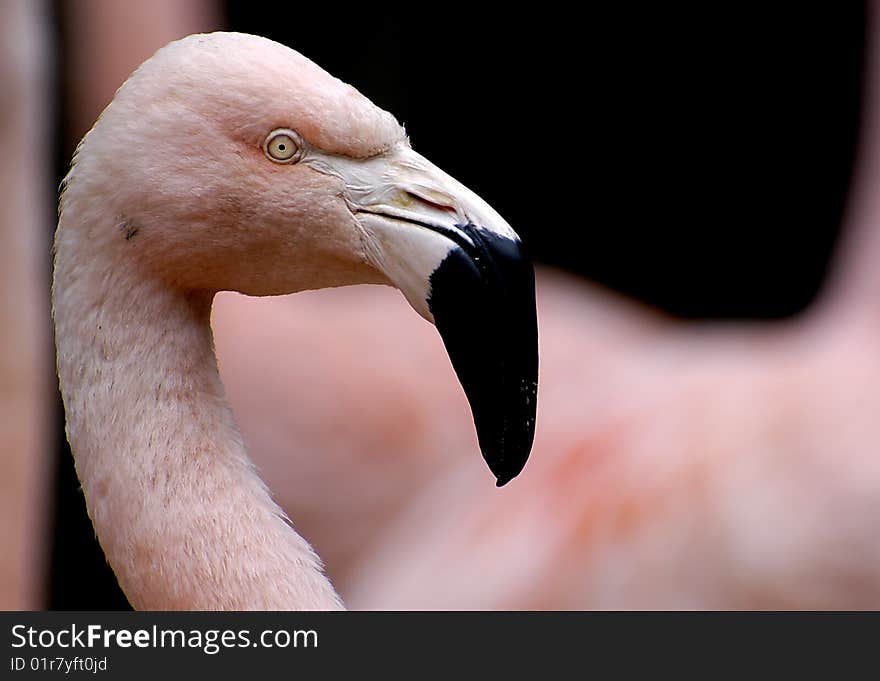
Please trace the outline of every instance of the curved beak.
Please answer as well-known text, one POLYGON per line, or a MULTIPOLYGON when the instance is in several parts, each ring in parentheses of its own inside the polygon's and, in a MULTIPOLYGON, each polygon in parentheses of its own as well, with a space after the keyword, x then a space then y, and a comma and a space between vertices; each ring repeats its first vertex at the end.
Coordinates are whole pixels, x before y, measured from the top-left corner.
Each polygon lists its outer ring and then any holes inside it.
POLYGON ((437 327, 470 404, 483 457, 501 487, 519 474, 528 459, 534 438, 538 369, 538 346, 533 266, 525 255, 518 236, 502 218, 479 197, 404 144, 386 154, 361 161, 319 154, 303 160, 319 171, 335 174, 346 182, 346 201, 364 230, 367 256, 403 293, 414 309, 437 327))

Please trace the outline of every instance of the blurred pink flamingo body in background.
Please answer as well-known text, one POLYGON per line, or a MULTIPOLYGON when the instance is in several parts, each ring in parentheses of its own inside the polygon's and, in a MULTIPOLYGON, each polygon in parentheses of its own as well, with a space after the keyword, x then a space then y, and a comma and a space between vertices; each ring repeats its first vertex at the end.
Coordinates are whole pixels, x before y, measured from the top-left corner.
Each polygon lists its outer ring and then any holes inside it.
POLYGON ((876 436, 880 364, 845 363, 846 356, 866 357, 875 338, 865 329, 829 314, 777 325, 688 325, 672 322, 546 270, 538 278, 542 361, 538 429, 534 454, 523 475, 506 489, 493 493, 473 460, 474 434, 459 417, 467 408, 455 384, 441 377, 442 351, 389 291, 332 291, 256 301, 221 296, 213 312, 221 370, 246 440, 282 503, 320 552, 348 604, 365 608, 714 608, 861 607, 880 598, 874 567, 880 559, 873 521, 879 511, 880 461, 864 445, 876 436), (286 336, 323 351, 301 358, 279 354, 273 345, 286 336), (380 315, 395 328, 394 347, 368 329, 372 315, 380 315), (292 385, 311 396, 307 415, 298 410, 292 385), (345 537, 329 529, 338 522, 349 523, 345 537), (329 498, 317 491, 331 487, 340 491, 329 498), (328 440, 321 457, 307 455, 328 440), (265 389, 265 402, 255 396, 257 384, 265 389))

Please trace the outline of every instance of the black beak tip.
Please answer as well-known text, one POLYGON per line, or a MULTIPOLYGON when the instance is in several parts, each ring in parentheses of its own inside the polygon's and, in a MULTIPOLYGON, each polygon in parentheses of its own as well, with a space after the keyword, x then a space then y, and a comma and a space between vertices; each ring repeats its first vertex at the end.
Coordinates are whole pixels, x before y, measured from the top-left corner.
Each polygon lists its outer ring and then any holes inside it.
MULTIPOLYGON (((529 457, 531 446, 531 437, 528 437, 529 446, 524 451, 516 452, 515 456, 495 457, 490 455, 484 450, 483 455, 485 460, 496 479, 496 487, 502 487, 518 476, 522 471, 529 457)), ((526 436, 522 436, 522 442, 526 443, 526 436)))
POLYGON ((505 474, 503 475, 498 475, 496 481, 496 487, 500 488, 504 486, 512 480, 516 475, 505 474))
POLYGON ((535 300, 534 270, 518 242, 469 224, 458 227, 469 236, 473 245, 453 248, 431 276, 431 294, 427 301, 458 377, 469 400, 483 457, 496 478, 496 487, 503 487, 521 472, 529 456, 534 436, 538 371, 538 336, 535 300))

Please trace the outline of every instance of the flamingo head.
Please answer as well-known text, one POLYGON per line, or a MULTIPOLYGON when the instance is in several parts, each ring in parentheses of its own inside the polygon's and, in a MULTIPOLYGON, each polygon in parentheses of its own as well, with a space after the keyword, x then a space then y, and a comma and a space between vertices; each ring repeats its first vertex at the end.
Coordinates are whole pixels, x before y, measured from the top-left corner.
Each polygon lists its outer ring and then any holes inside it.
POLYGON ((244 34, 217 33, 190 36, 162 48, 127 80, 82 143, 68 179, 61 210, 87 214, 90 209, 114 217, 106 229, 90 229, 89 238, 114 252, 124 263, 183 290, 235 290, 256 296, 359 283, 385 283, 398 287, 415 310, 437 326, 472 409, 482 453, 500 486, 519 474, 529 455, 534 435, 538 362, 533 270, 514 231, 487 203, 413 150, 403 129, 392 116, 297 52, 269 40, 244 34), (101 196, 101 206, 87 205, 94 196, 101 196), (74 191, 87 186, 101 191, 74 191))

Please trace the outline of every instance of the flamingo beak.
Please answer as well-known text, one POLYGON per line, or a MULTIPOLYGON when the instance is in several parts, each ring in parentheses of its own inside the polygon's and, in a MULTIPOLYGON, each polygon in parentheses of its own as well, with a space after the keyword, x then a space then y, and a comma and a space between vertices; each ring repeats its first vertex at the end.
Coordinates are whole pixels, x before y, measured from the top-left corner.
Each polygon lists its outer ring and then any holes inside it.
POLYGON ((534 438, 538 371, 538 350, 534 272, 517 235, 503 219, 479 197, 404 144, 386 154, 362 161, 324 156, 305 160, 321 172, 330 172, 346 180, 346 201, 364 231, 368 259, 401 290, 415 310, 437 327, 471 407, 481 451, 500 488, 519 474, 529 457, 534 438))

